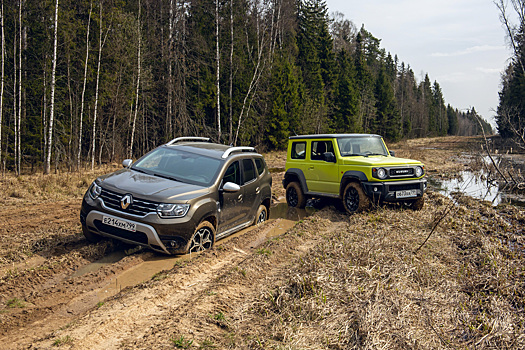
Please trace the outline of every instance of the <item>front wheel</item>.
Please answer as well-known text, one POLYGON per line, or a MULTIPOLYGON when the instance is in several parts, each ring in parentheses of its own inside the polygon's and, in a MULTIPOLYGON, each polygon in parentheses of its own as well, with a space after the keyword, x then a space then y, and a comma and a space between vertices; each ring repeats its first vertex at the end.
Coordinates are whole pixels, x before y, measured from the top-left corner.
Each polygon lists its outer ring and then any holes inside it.
POLYGON ((204 221, 198 225, 192 238, 188 252, 189 253, 194 253, 209 249, 211 249, 213 245, 215 236, 215 230, 211 223, 204 221))
POLYGON ((345 188, 343 195, 343 204, 345 209, 348 214, 352 214, 366 210, 370 207, 370 199, 366 195, 363 190, 359 183, 351 182, 345 188))
POLYGON ((268 211, 266 207, 266 206, 261 204, 258 209, 254 222, 255 225, 259 225, 268 220, 268 211))
POLYGON ((410 201, 404 202, 404 205, 409 208, 416 211, 420 210, 423 208, 424 204, 425 201, 423 196, 417 199, 412 201, 410 201))
POLYGON ((82 224, 82 228, 83 234, 88 242, 93 243, 97 243, 101 241, 102 240, 102 236, 93 233, 89 231, 89 229, 85 226, 87 225, 82 224))
POLYGON ((306 198, 303 192, 299 183, 295 182, 291 182, 287 185, 286 190, 286 199, 287 203, 290 207, 294 207, 302 209, 306 206, 306 198))

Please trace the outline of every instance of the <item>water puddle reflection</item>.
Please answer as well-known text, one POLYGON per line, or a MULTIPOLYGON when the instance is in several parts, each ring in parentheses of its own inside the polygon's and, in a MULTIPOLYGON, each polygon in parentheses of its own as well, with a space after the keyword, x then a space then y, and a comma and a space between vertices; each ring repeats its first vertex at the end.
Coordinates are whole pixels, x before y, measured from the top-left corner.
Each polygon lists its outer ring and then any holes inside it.
POLYGON ((457 178, 442 180, 444 179, 429 177, 429 188, 443 194, 449 197, 458 192, 470 197, 490 202, 495 206, 504 203, 520 206, 525 206, 525 197, 524 195, 511 190, 505 186, 496 182, 487 180, 489 175, 484 171, 473 172, 471 171, 462 171, 457 178))

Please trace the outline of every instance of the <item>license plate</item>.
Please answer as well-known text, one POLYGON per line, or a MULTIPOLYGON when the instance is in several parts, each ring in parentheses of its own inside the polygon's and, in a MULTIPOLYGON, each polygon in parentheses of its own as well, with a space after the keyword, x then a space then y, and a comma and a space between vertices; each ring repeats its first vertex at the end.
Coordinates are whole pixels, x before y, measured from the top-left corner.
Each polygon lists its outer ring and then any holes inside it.
POLYGON ((416 197, 417 195, 417 190, 413 189, 414 190, 408 190, 396 191, 396 198, 405 198, 416 197))
POLYGON ((136 232, 136 224, 134 223, 119 219, 105 216, 103 216, 103 218, 102 222, 107 225, 123 229, 128 231, 135 232, 136 232))

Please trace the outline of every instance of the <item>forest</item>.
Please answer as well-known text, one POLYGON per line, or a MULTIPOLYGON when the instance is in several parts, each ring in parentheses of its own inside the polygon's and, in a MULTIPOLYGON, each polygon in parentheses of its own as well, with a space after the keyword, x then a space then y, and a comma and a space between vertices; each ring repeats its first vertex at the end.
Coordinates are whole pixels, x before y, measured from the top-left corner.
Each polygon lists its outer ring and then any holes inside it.
POLYGON ((418 80, 410 66, 381 47, 381 41, 363 27, 358 28, 340 13, 330 13, 324 0, 44 0, 40 1, 2 0, 1 9, 0 164, 4 170, 16 173, 42 171, 46 173, 61 168, 73 170, 128 158, 135 158, 177 136, 207 136, 220 143, 255 146, 261 151, 284 148, 289 135, 332 132, 342 133, 361 132, 381 134, 389 141, 411 138, 450 135, 475 135, 481 133, 481 124, 488 134, 492 128, 476 114, 475 109, 459 110, 446 103, 439 83, 430 79, 428 74, 418 80))

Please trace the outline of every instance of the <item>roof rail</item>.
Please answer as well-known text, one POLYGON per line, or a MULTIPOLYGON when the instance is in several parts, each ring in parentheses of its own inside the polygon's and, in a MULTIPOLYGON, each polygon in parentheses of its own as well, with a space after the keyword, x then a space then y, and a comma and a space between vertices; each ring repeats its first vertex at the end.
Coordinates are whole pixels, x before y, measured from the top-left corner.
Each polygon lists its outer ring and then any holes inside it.
POLYGON ((224 159, 229 157, 232 153, 237 152, 256 152, 255 148, 253 147, 230 147, 232 148, 229 148, 223 153, 222 158, 224 159))
POLYGON ((178 137, 165 144, 168 146, 174 144, 178 142, 209 142, 210 140, 210 138, 202 137, 178 137))

